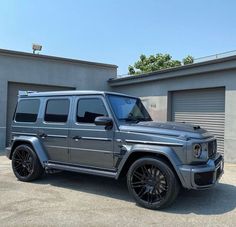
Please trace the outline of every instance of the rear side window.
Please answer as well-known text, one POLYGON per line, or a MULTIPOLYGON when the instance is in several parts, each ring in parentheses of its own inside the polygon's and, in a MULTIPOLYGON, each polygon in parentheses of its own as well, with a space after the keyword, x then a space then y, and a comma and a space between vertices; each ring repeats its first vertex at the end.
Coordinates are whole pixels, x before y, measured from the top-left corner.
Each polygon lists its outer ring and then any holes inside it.
POLYGON ((46 109, 45 114, 44 120, 47 122, 62 123, 63 123, 67 122, 69 110, 70 101, 67 99, 52 99, 47 101, 46 109))
POLYGON ((97 98, 83 98, 85 99, 81 99, 78 101, 77 110, 77 122, 82 123, 94 123, 95 118, 99 116, 106 116, 108 115, 103 102, 101 99, 97 98))
POLYGON ((15 116, 15 121, 18 122, 36 122, 38 114, 40 102, 40 100, 36 99, 28 99, 26 100, 20 100, 18 103, 15 116))

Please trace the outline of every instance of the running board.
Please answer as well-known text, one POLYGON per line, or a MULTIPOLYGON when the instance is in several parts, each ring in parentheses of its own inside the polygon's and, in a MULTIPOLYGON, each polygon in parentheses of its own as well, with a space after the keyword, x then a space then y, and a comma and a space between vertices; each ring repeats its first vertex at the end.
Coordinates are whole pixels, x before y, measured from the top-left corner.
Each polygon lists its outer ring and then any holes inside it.
POLYGON ((45 168, 48 169, 53 169, 69 171, 75 172, 88 174, 101 176, 113 178, 116 178, 117 173, 115 172, 106 171, 102 170, 95 169, 91 169, 83 167, 72 166, 60 164, 52 163, 45 163, 45 168))

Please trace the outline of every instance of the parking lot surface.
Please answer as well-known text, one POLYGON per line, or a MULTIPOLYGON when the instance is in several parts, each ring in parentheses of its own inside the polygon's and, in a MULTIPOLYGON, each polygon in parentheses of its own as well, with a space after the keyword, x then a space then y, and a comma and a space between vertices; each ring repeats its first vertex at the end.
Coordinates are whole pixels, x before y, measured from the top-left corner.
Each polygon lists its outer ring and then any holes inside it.
POLYGON ((100 177, 64 172, 57 173, 45 176, 41 179, 31 183, 24 183, 17 180, 14 175, 11 169, 11 162, 4 156, 0 154, 0 226, 88 226, 170 226, 236 226, 236 165, 232 164, 226 164, 225 169, 225 173, 219 184, 212 189, 204 191, 182 191, 175 203, 171 207, 161 211, 148 210, 137 206, 128 193, 125 182, 100 177))

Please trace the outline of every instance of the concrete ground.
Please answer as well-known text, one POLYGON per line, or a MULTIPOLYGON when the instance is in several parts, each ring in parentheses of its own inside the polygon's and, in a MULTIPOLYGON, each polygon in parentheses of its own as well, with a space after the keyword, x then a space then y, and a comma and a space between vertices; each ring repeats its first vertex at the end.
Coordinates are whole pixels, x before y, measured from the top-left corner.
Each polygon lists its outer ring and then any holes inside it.
POLYGON ((170 226, 236 226, 236 165, 230 164, 226 165, 225 169, 225 173, 220 183, 215 188, 205 191, 188 191, 182 192, 174 204, 169 208, 162 211, 154 211, 145 209, 136 205, 129 195, 124 182, 114 180, 105 178, 64 172, 46 176, 40 180, 30 183, 24 183, 17 180, 13 174, 9 160, 3 156, 0 156, 0 226, 88 226, 170 226))

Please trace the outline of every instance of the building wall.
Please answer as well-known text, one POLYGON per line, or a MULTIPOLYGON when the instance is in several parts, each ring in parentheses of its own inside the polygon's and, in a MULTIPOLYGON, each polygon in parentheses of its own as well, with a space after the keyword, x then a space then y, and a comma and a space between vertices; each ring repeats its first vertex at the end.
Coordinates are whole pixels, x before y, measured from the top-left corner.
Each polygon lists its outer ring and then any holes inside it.
POLYGON ((220 87, 224 86, 225 88, 225 146, 225 157, 226 161, 236 163, 236 118, 236 69, 232 70, 226 70, 186 76, 153 81, 147 82, 143 81, 140 83, 130 83, 125 86, 125 83, 117 85, 112 84, 112 89, 115 91, 137 96, 141 97, 144 101, 144 103, 148 103, 149 108, 152 115, 155 120, 161 121, 165 121, 170 120, 170 92, 175 91, 189 89, 209 88, 220 87))
POLYGON ((151 77, 136 77, 140 79, 128 80, 123 82, 107 83, 108 79, 117 77, 117 68, 113 65, 86 62, 52 57, 46 58, 30 54, 18 54, 0 50, 0 104, 1 108, 0 117, 0 150, 5 147, 6 135, 8 83, 18 83, 66 87, 75 88, 79 90, 110 90, 124 93, 141 97, 155 120, 162 121, 170 120, 170 114, 171 92, 180 90, 221 87, 225 87, 225 157, 226 161, 236 163, 236 108, 235 104, 236 98, 236 58, 221 61, 208 64, 196 64, 178 69, 174 70, 167 70, 167 73, 162 73, 158 75, 159 79, 155 80, 151 77), (172 77, 169 77, 170 73, 172 77))
POLYGON ((107 83, 108 78, 116 77, 117 73, 117 66, 95 63, 89 63, 77 61, 72 61, 49 58, 45 58, 38 56, 33 56, 29 54, 2 53, 0 50, 0 104, 1 108, 0 117, 0 150, 3 150, 5 146, 6 136, 7 108, 8 83, 12 82, 19 83, 55 86, 70 87, 80 90, 109 90, 110 88, 107 83))

